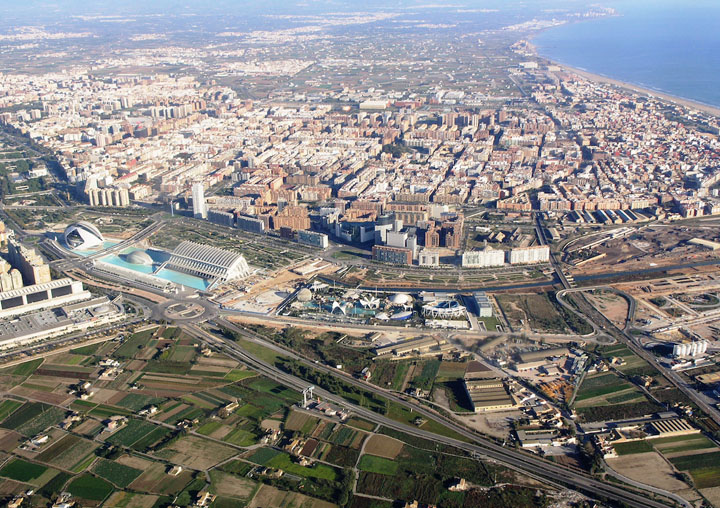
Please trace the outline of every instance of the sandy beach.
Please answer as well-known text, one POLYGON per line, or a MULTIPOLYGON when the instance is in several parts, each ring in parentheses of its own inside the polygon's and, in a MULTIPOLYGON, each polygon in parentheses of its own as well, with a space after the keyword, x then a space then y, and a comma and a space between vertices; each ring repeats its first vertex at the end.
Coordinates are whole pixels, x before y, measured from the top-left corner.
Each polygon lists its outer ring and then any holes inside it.
POLYGON ((708 105, 687 99, 681 98, 671 95, 610 78, 573 67, 538 56, 540 58, 546 61, 549 65, 553 65, 561 68, 567 72, 576 74, 592 81, 609 84, 633 91, 639 94, 657 98, 692 109, 698 110, 712 115, 720 117, 720 108, 708 105))

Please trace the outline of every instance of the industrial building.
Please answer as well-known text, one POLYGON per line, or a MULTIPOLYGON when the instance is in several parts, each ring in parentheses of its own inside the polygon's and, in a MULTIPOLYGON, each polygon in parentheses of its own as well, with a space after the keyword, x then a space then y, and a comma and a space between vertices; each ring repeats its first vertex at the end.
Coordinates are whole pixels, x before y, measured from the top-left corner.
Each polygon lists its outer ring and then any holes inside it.
POLYGON ((704 354, 707 350, 709 343, 705 339, 700 341, 696 341, 678 344, 674 344, 673 349, 673 356, 680 357, 696 357, 704 354))
POLYGON ((511 409, 516 406, 516 402, 509 392, 503 380, 499 378, 489 368, 478 362, 474 361, 469 364, 464 377, 464 384, 466 392, 475 412, 481 412, 499 410, 511 409))
POLYGON ((199 244, 189 241, 183 241, 171 254, 167 267, 174 270, 209 279, 218 279, 220 282, 244 278, 250 274, 250 269, 244 257, 240 254, 210 246, 199 244))
MULTIPOLYGON (((59 306, 24 315, 16 319, 0 321, 0 349, 21 346, 33 342, 91 328, 121 320, 125 317, 122 307, 118 300, 112 302, 105 296, 98 298, 64 306, 59 306)), ((90 297, 90 293, 84 291, 82 298, 86 299, 90 297)), ((57 305, 61 299, 56 299, 47 302, 57 305)))
POLYGON ((0 318, 5 318, 37 310, 70 303, 90 298, 90 293, 84 289, 82 283, 68 278, 64 278, 40 284, 27 286, 17 289, 0 293, 0 318))
POLYGON ((375 350, 377 356, 383 356, 391 353, 396 356, 404 356, 413 353, 422 354, 430 352, 438 352, 448 348, 442 346, 448 346, 446 339, 438 339, 431 337, 418 337, 420 338, 411 339, 397 343, 390 344, 378 347, 375 350))

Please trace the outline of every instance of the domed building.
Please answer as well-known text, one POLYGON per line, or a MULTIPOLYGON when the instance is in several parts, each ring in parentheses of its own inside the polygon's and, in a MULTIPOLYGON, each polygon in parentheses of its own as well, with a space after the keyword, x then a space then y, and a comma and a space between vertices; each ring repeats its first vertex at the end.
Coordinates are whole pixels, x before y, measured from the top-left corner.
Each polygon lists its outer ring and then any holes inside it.
POLYGON ((94 225, 84 221, 69 225, 65 230, 63 236, 65 245, 71 249, 84 250, 103 245, 104 239, 100 231, 94 225))
POLYGON ((389 300, 394 305, 407 305, 412 302, 412 297, 405 293, 398 293, 391 296, 389 300))
POLYGON ((307 288, 303 288, 298 292, 297 296, 297 300, 304 303, 309 302, 312 298, 312 292, 307 288))
POLYGON ((150 255, 146 252, 142 250, 136 250, 125 256, 125 261, 132 264, 139 265, 149 266, 153 265, 153 260, 150 255))

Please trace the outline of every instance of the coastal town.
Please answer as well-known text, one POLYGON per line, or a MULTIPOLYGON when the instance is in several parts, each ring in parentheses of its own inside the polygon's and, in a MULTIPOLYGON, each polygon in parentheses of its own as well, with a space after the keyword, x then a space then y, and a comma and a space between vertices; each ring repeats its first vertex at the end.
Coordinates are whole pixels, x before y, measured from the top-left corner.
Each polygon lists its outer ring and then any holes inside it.
POLYGON ((676 102, 639 87, 606 82, 539 56, 531 41, 539 31, 573 22, 619 16, 613 8, 447 12, 430 6, 409 14, 387 9, 215 20, 168 15, 179 32, 155 32, 153 16, 78 16, 54 26, 28 26, 0 31, 0 315, 0 498, 9 506, 268 507, 348 508, 518 506, 720 506, 720 259, 720 116, 707 106, 676 102), (478 28, 455 36, 469 18, 478 28), (131 38, 117 26, 133 26, 131 38))

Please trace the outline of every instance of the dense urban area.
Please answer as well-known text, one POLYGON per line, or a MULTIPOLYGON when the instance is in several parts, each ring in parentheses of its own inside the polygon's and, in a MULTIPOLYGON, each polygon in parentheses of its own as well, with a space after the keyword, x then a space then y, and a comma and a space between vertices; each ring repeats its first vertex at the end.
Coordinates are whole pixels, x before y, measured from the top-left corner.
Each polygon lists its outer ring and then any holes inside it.
POLYGON ((537 56, 531 37, 550 27, 618 14, 610 8, 557 1, 556 9, 522 6, 475 9, 414 4, 402 8, 308 7, 295 11, 145 13, 144 9, 66 15, 58 22, 50 10, 23 24, 12 9, 0 28, 0 500, 10 507, 289 507, 322 508, 720 506, 720 121, 713 111, 593 78, 537 56))

